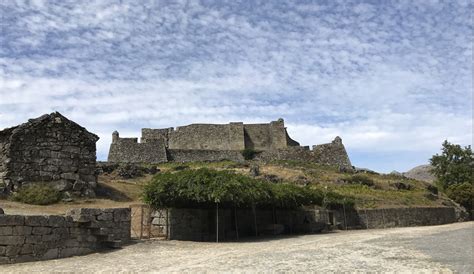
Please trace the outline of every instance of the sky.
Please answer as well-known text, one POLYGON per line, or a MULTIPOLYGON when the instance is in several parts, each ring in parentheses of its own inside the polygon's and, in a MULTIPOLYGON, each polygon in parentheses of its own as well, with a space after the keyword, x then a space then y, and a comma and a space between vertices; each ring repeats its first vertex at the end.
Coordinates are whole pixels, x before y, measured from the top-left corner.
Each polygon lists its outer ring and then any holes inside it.
POLYGON ((290 136, 304 145, 327 143, 340 135, 354 165, 382 172, 405 171, 415 166, 426 163, 433 154, 438 153, 444 140, 463 145, 471 145, 473 141, 473 45, 472 0, 436 1, 431 0, 397 1, 380 0, 368 1, 129 1, 19 1, 0 1, 0 129, 13 126, 46 113, 58 111, 100 136, 97 146, 99 160, 106 160, 112 132, 117 129, 122 137, 139 137, 141 128, 173 127, 192 123, 265 122, 284 118, 290 136))

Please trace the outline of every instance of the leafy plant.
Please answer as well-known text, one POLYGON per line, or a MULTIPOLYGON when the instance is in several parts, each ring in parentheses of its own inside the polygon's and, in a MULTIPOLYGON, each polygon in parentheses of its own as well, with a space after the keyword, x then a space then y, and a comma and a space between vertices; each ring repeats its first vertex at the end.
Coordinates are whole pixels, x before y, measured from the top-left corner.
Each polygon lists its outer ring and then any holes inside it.
POLYGON ((37 183, 26 186, 22 187, 13 195, 13 199, 20 202, 29 204, 42 205, 47 205, 56 203, 60 200, 61 196, 60 192, 51 186, 46 184, 37 183))
POLYGON ((200 169, 196 170, 186 170, 173 173, 162 173, 158 174, 144 187, 143 200, 147 203, 156 208, 171 207, 191 207, 206 208, 218 203, 225 207, 233 208, 236 207, 244 208, 253 206, 283 208, 297 208, 303 205, 322 204, 323 196, 320 190, 283 183, 275 184, 227 171, 221 171, 206 169, 200 169))
POLYGON ((474 196, 474 187, 472 184, 465 182, 467 183, 459 184, 455 184, 451 185, 446 189, 446 193, 448 196, 450 198, 464 207, 469 210, 473 210, 474 208, 473 204, 474 196))
POLYGON ((447 140, 442 143, 442 153, 434 155, 430 160, 430 162, 433 167, 433 174, 436 176, 441 187, 446 189, 450 186, 456 184, 462 184, 466 182, 473 184, 474 182, 474 155, 470 146, 464 147, 464 148, 459 145, 449 143, 447 140))

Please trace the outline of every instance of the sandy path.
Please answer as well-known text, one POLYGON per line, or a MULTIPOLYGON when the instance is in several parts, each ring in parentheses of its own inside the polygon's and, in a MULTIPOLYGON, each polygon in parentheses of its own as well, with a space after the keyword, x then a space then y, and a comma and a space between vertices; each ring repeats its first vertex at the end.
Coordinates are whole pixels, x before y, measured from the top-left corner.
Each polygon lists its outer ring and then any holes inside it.
POLYGON ((454 237, 470 235, 470 238, 456 242, 466 246, 442 246, 447 257, 456 253, 451 250, 459 248, 472 256, 473 252, 472 242, 473 222, 467 222, 440 226, 351 231, 327 234, 311 235, 238 243, 207 243, 172 241, 149 241, 137 243, 112 252, 47 261, 4 266, 0 266, 0 272, 49 272, 53 271, 70 272, 179 272, 248 272, 295 271, 302 272, 315 271, 319 272, 336 271, 379 271, 422 272, 426 273, 439 272, 451 272, 456 269, 465 269, 473 271, 472 261, 457 262, 460 266, 444 264, 434 259, 419 246, 425 236, 432 242, 441 239, 447 240, 445 236, 454 237), (470 233, 457 234, 458 231, 470 233), (410 244, 416 240, 417 244, 410 244))

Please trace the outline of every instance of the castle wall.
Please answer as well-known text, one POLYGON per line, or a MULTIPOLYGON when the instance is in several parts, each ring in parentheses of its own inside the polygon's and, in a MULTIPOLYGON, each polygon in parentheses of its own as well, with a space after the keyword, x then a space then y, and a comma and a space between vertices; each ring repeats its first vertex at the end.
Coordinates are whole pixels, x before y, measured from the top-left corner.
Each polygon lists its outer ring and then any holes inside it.
POLYGON ((142 131, 141 143, 145 143, 149 140, 163 140, 166 147, 168 147, 169 133, 173 131, 174 130, 173 128, 157 129, 143 128, 142 131))
POLYGON ((240 162, 244 161, 241 151, 233 150, 192 150, 172 149, 168 149, 169 161, 180 162, 213 161, 231 160, 232 161, 240 162))
POLYGON ((229 150, 233 147, 239 146, 237 145, 239 144, 231 145, 230 130, 231 126, 229 124, 225 125, 205 124, 191 124, 193 125, 179 127, 174 131, 169 133, 169 149, 186 149, 209 150, 229 150))
POLYGON ((167 154, 164 141, 161 139, 149 139, 144 143, 138 143, 138 138, 117 138, 111 145, 109 151, 108 160, 109 162, 124 163, 160 163, 168 161, 167 154))
POLYGON ((63 185, 73 189, 78 194, 94 195, 91 189, 95 187, 97 180, 95 172, 96 156, 96 142, 98 138, 81 127, 58 114, 50 114, 30 121, 12 130, 9 139, 9 157, 7 167, 8 176, 4 179, 9 190, 14 190, 24 184, 35 182, 63 181, 63 185))
POLYGON ((263 151, 257 154, 256 157, 257 160, 268 162, 276 160, 300 161, 309 162, 315 162, 316 160, 314 155, 307 146, 303 147, 299 146, 289 147, 284 149, 280 149, 263 151))

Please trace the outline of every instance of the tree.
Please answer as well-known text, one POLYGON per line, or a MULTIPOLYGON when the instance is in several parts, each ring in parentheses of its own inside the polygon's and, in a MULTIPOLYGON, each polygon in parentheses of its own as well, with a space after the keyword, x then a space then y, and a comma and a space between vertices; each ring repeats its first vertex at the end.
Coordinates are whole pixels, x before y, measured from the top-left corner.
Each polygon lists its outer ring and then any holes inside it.
POLYGON ((430 160, 430 162, 433 167, 433 173, 437 178, 442 188, 446 189, 451 185, 467 183, 472 185, 474 182, 474 155, 470 146, 462 147, 460 145, 452 144, 445 140, 442 145, 442 151, 441 155, 435 154, 430 160))

